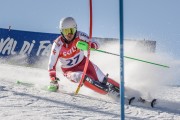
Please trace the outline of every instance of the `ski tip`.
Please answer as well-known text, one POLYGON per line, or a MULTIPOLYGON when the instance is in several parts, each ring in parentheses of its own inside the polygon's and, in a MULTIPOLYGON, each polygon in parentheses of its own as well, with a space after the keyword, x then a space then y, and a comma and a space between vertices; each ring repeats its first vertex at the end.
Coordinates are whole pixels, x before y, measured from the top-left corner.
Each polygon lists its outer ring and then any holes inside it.
POLYGON ((131 97, 133 98, 130 98, 128 104, 131 105, 132 101, 135 100, 135 97, 131 97))
POLYGON ((156 105, 157 99, 153 99, 151 103, 151 107, 154 108, 155 103, 156 105))

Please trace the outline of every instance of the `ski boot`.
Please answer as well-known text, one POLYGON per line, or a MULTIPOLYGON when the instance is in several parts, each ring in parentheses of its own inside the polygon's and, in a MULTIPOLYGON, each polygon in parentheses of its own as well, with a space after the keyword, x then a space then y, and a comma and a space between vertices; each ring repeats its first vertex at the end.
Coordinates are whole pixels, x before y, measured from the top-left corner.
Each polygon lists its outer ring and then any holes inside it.
POLYGON ((109 96, 114 99, 114 100, 119 101, 120 96, 119 89, 119 84, 117 83, 113 80, 108 78, 108 74, 107 74, 104 79, 102 83, 103 84, 107 85, 109 90, 108 91, 108 96, 109 96))
POLYGON ((58 85, 59 78, 54 78, 56 79, 51 81, 49 87, 48 85, 48 90, 52 92, 56 92, 59 88, 59 83, 58 85))

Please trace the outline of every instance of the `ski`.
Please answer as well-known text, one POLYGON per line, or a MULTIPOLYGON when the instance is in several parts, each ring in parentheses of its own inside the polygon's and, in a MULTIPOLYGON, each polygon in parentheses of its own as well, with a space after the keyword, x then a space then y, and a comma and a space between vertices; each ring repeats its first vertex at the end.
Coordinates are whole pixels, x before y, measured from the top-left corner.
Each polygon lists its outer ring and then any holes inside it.
POLYGON ((140 104, 152 107, 153 109, 157 103, 157 99, 148 100, 141 97, 131 97, 129 98, 125 97, 126 104, 131 105, 140 105, 140 104))

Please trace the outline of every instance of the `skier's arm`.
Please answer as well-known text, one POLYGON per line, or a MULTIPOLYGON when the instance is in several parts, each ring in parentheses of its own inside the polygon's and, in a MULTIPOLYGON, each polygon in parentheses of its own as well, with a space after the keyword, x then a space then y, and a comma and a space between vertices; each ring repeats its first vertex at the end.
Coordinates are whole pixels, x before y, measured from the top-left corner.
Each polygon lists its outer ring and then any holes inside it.
POLYGON ((59 53, 61 49, 61 44, 55 41, 52 46, 51 52, 49 60, 48 68, 49 74, 51 80, 55 80, 56 78, 56 65, 59 57, 59 53))

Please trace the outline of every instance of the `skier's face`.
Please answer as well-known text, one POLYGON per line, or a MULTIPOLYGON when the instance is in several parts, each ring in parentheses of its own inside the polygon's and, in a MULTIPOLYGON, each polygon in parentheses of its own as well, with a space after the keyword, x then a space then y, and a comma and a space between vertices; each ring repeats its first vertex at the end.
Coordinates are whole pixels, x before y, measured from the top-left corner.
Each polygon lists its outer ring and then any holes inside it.
POLYGON ((74 37, 75 34, 72 34, 68 33, 70 34, 63 36, 69 41, 71 41, 74 37))
POLYGON ((71 41, 73 39, 76 32, 76 28, 65 28, 67 29, 63 29, 62 32, 65 38, 69 41, 71 41))

